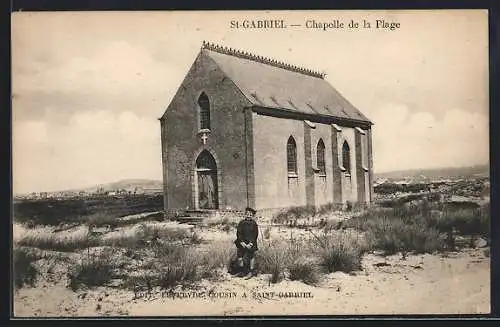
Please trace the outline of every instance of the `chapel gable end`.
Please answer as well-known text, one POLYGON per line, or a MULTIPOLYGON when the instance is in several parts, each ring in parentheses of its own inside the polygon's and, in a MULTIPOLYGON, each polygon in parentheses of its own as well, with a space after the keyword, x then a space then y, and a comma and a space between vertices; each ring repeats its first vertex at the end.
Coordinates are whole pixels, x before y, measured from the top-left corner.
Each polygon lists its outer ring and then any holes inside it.
MULTIPOLYGON (((225 108, 243 106, 246 100, 233 82, 229 79, 215 62, 202 50, 198 54, 192 65, 180 84, 173 98, 160 119, 161 121, 175 120, 179 115, 183 115, 190 110, 198 111, 202 108, 202 115, 207 115, 209 111, 206 106, 210 106, 210 110, 220 110, 222 106, 225 108)), ((208 119, 203 121, 208 124, 208 119)))

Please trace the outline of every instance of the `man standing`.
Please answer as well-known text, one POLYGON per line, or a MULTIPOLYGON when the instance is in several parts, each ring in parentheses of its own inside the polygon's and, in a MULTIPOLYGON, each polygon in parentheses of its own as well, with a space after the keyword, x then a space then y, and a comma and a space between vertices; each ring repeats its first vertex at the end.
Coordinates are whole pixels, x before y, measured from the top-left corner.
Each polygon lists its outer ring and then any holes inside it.
POLYGON ((237 239, 235 240, 235 244, 237 248, 237 254, 238 266, 243 269, 244 263, 244 256, 247 255, 250 260, 249 267, 249 271, 247 275, 242 271, 238 274, 239 278, 245 276, 247 279, 255 276, 255 253, 258 249, 257 244, 258 230, 258 226, 254 218, 255 218, 256 211, 252 208, 247 207, 245 210, 245 218, 238 223, 237 230, 237 239))

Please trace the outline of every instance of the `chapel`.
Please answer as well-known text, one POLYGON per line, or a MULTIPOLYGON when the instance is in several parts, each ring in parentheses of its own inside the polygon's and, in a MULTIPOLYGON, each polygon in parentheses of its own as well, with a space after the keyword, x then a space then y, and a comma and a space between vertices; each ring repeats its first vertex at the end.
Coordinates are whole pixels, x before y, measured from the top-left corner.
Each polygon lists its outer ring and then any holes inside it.
POLYGON ((311 205, 318 207, 327 204, 344 205, 348 203, 366 205, 373 201, 372 122, 366 117, 325 80, 325 74, 262 56, 209 43, 203 42, 201 49, 160 120, 165 210, 241 210, 248 206, 259 210, 311 205))

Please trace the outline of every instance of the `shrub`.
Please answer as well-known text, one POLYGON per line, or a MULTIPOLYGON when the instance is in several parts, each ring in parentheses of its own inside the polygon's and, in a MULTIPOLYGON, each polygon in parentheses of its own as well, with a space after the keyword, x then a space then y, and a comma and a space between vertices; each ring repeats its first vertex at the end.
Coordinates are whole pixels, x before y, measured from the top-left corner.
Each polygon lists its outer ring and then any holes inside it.
POLYGON ((192 250, 187 250, 183 252, 182 258, 178 258, 181 260, 172 261, 168 260, 162 264, 159 270, 158 282, 158 286, 167 289, 180 284, 190 283, 198 281, 202 278, 203 275, 198 273, 198 268, 201 262, 199 256, 192 250))
POLYGON ((218 276, 218 271, 222 268, 227 268, 230 270, 231 259, 235 258, 236 254, 236 250, 232 241, 217 241, 210 244, 206 250, 202 253, 201 258, 201 262, 200 264, 203 269, 201 273, 203 278, 212 278, 218 276))
POLYGON ((342 221, 342 228, 353 228, 360 231, 366 231, 370 230, 374 226, 380 224, 379 220, 384 219, 382 218, 390 216, 393 214, 393 210, 384 208, 376 209, 371 208, 365 211, 358 215, 346 220, 342 221))
POLYGON ((489 233, 490 222, 489 221, 489 208, 481 208, 479 209, 462 209, 451 211, 445 211, 444 215, 446 219, 450 220, 455 228, 459 234, 466 235, 488 235, 489 233))
POLYGON ((389 183, 384 183, 378 185, 374 187, 374 191, 375 193, 384 194, 393 194, 399 192, 416 192, 425 191, 429 189, 429 185, 424 183, 418 183, 405 185, 401 184, 389 183))
POLYGON ((224 231, 228 233, 237 226, 239 221, 242 217, 240 213, 220 212, 222 213, 217 213, 213 216, 204 219, 203 224, 209 227, 214 227, 220 230, 224 231))
POLYGON ((125 279, 121 285, 121 287, 134 291, 135 298, 139 297, 137 296, 138 292, 147 291, 149 295, 157 284, 158 284, 157 280, 158 280, 157 276, 153 274, 148 273, 142 270, 139 274, 132 275, 128 275, 125 279))
POLYGON ((281 224, 289 222, 295 222, 299 219, 306 219, 315 215, 316 214, 316 210, 314 206, 294 206, 296 207, 291 207, 279 212, 272 217, 272 222, 275 223, 281 224))
POLYGON ((259 266, 259 270, 263 273, 267 273, 271 274, 270 280, 272 283, 276 283, 282 280, 285 276, 285 272, 290 268, 291 264, 301 257, 305 256, 305 243, 292 239, 289 241, 281 241, 275 240, 271 242, 268 242, 259 248, 256 259, 259 266))
POLYGON ((446 230, 450 234, 449 238, 454 238, 453 231, 455 231, 459 234, 465 236, 470 236, 470 246, 474 246, 474 242, 478 236, 483 237, 489 245, 490 241, 490 207, 489 203, 476 209, 451 209, 449 208, 445 210, 440 218, 437 222, 435 220, 430 222, 436 225, 442 231, 446 230))
POLYGON ((410 224, 406 223, 401 219, 396 218, 390 219, 379 219, 380 224, 374 226, 367 232, 373 235, 374 242, 373 246, 377 249, 382 250, 387 254, 393 254, 399 251, 404 253, 408 252, 421 253, 431 253, 437 250, 442 250, 444 247, 443 241, 438 230, 421 224, 410 224))
POLYGON ((188 230, 183 228, 178 228, 167 225, 157 224, 144 224, 139 225, 143 239, 161 239, 167 241, 180 241, 190 237, 190 234, 188 230))
POLYGON ((121 230, 118 232, 113 232, 109 233, 102 238, 100 242, 103 245, 131 248, 143 247, 149 244, 153 241, 159 241, 179 243, 184 242, 192 244, 199 244, 202 240, 197 233, 188 231, 189 230, 159 223, 144 223, 134 227, 121 230))
POLYGON ((68 272, 69 284, 68 286, 73 290, 77 290, 80 286, 85 285, 89 287, 96 286, 100 286, 104 285, 112 279, 114 267, 113 263, 114 251, 110 249, 103 249, 105 250, 99 253, 89 251, 82 259, 80 262, 70 268, 68 272))
POLYGON ((371 246, 375 249, 383 250, 386 254, 392 254, 400 251, 421 253, 434 251, 443 249, 444 245, 440 233, 446 231, 449 225, 449 220, 446 220, 439 216, 431 215, 431 211, 426 211, 426 205, 409 204, 390 209, 371 209, 363 213, 344 222, 342 226, 351 227, 366 232, 366 238, 370 240, 371 246))
POLYGON ((204 277, 208 277, 207 271, 213 272, 203 264, 208 264, 208 260, 204 261, 204 256, 193 249, 178 245, 168 244, 164 244, 159 246, 155 247, 156 273, 157 274, 156 285, 166 289, 170 288, 179 284, 185 284, 198 281, 204 277))
POLYGON ((322 227, 325 232, 331 232, 329 231, 340 229, 343 225, 343 224, 342 220, 336 219, 328 219, 326 220, 322 220, 320 223, 320 227, 322 227))
POLYGON ((201 244, 203 242, 203 238, 195 231, 193 231, 188 238, 190 244, 201 244))
POLYGON ((71 231, 55 232, 52 228, 42 227, 38 227, 33 229, 28 229, 18 241, 19 245, 24 246, 35 247, 41 249, 54 250, 58 251, 71 252, 79 249, 83 249, 88 247, 97 245, 97 240, 91 236, 91 233, 88 227, 84 227, 71 231))
POLYGON ((319 279, 319 268, 317 263, 304 257, 302 257, 293 261, 288 267, 289 272, 291 280, 298 280, 310 285, 314 285, 318 283, 319 279))
POLYGON ((90 225, 88 226, 98 227, 109 226, 113 228, 119 226, 120 222, 117 217, 109 214, 105 212, 96 212, 96 213, 86 216, 82 216, 81 219, 81 223, 84 223, 90 225))
POLYGON ((143 233, 142 233, 136 228, 131 228, 129 229, 125 229, 118 232, 112 232, 107 234, 100 239, 100 244, 104 246, 120 247, 127 248, 133 248, 131 249, 137 248, 146 244, 143 233))
POLYGON ((286 243, 277 241, 273 241, 264 245, 260 247, 257 253, 257 259, 259 263, 260 272, 265 273, 271 274, 270 280, 272 283, 276 283, 280 281, 284 278, 284 273, 288 263, 288 252, 287 254, 288 247, 286 243))
POLYGON ((319 256, 320 260, 320 264, 327 272, 342 271, 347 273, 358 270, 361 270, 361 257, 366 248, 362 243, 363 242, 359 235, 355 235, 354 233, 342 231, 330 234, 324 234, 316 238, 314 243, 316 252, 319 256))
POLYGON ((345 207, 347 212, 348 211, 352 211, 353 207, 353 204, 349 201, 347 201, 345 207))
POLYGON ((489 244, 490 244, 491 238, 491 209, 489 201, 488 203, 484 204, 479 210, 480 230, 479 228, 480 234, 480 235, 486 239, 488 243, 489 244))
POLYGON ((316 215, 321 215, 326 214, 337 211, 341 210, 342 207, 343 206, 332 203, 326 203, 328 204, 321 205, 316 212, 316 215))
POLYGON ((36 268, 33 263, 39 259, 37 256, 30 252, 26 248, 18 247, 13 248, 13 263, 14 285, 16 289, 23 287, 25 285, 33 286, 36 280, 37 274, 38 272, 36 268))
POLYGON ((263 235, 263 239, 267 239, 266 240, 270 239, 271 232, 271 228, 269 227, 268 227, 264 229, 263 235))

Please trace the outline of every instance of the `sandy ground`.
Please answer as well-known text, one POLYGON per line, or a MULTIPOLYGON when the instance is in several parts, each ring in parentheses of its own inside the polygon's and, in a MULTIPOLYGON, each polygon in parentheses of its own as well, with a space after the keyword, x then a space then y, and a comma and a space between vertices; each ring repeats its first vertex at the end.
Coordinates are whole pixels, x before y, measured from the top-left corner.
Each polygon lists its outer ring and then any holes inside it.
POLYGON ((367 314, 470 314, 490 312, 490 259, 484 255, 485 249, 470 249, 455 253, 451 253, 446 256, 438 255, 409 256, 406 260, 402 260, 400 254, 386 258, 370 254, 363 258, 363 271, 350 275, 338 272, 325 275, 320 285, 314 287, 295 281, 285 280, 277 284, 269 284, 267 275, 261 275, 249 280, 225 275, 221 282, 203 281, 197 290, 192 289, 176 290, 176 299, 158 290, 152 294, 135 294, 131 291, 108 287, 104 287, 74 292, 61 283, 41 281, 34 287, 25 287, 16 292, 14 298, 14 312, 16 317, 49 316, 188 316, 205 315, 230 316, 240 315, 367 314), (293 292, 296 298, 284 298, 283 293, 293 292), (200 297, 186 298, 196 292, 200 297))

